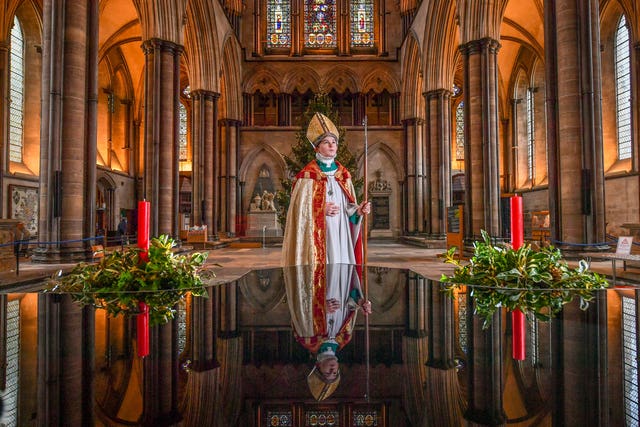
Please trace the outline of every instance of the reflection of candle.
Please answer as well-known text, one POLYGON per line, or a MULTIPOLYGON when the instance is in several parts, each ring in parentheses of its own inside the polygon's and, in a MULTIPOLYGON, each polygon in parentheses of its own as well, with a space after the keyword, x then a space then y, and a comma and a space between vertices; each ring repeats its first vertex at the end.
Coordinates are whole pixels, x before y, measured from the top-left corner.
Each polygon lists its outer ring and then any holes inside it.
POLYGON ((149 310, 147 304, 140 300, 138 304, 140 312, 137 316, 137 352, 139 357, 143 357, 148 356, 149 352, 149 310))
MULTIPOLYGON (((141 249, 140 257, 144 262, 148 262, 149 234, 150 212, 150 203, 146 201, 140 201, 138 204, 138 248, 141 249)), ((149 354, 149 313, 147 304, 143 301, 138 301, 140 312, 137 316, 137 331, 138 357, 144 357, 149 354)))
MULTIPOLYGON (((524 360, 526 352, 525 341, 525 324, 524 313, 517 309, 512 312, 512 357, 516 360, 524 360)), ((524 242, 522 197, 518 196, 514 196, 510 198, 511 205, 511 241, 513 249, 516 250, 520 248, 524 242)))

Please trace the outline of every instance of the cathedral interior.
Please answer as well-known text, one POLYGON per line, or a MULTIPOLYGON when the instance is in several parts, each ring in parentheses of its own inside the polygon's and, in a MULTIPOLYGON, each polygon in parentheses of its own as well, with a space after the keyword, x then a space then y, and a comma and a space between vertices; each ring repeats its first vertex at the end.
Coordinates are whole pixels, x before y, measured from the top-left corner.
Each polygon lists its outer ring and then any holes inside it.
MULTIPOLYGON (((250 0, 3 0, 0 15, 0 84, 3 94, 0 119, 0 245, 12 241, 15 223, 23 222, 33 240, 31 262, 45 264, 73 263, 91 260, 97 235, 115 239, 120 218, 128 218, 130 235, 136 232, 138 201, 150 201, 150 233, 215 247, 221 241, 249 242, 283 235, 273 197, 293 172, 286 165, 308 107, 319 94, 330 98, 357 168, 352 174, 367 181, 374 208, 367 236, 392 242, 411 239, 444 244, 451 210, 462 205, 459 231, 468 246, 485 230, 496 238, 509 238, 508 201, 514 194, 523 197, 526 239, 577 249, 629 235, 640 242, 640 6, 636 0, 250 0)), ((58 351, 55 360, 64 361, 63 350, 89 338, 64 331, 76 322, 103 327, 105 323, 63 301, 69 314, 60 314, 47 298, 14 294, 4 298, 5 342, 0 346, 6 354, 6 303, 15 300, 24 312, 28 332, 58 331, 56 341, 21 338, 22 363, 35 369, 21 377, 25 390, 36 390, 35 366, 47 370, 47 389, 39 394, 50 405, 20 402, 20 425, 36 425, 32 413, 63 426, 65 415, 81 424, 126 425, 125 418, 65 412, 65 403, 94 398, 82 373, 94 369, 79 352, 66 367, 37 361, 58 351), (33 307, 37 301, 45 307, 47 325, 33 307)), ((620 302, 595 304, 618 314, 591 313, 587 316, 597 324, 564 335, 567 342, 551 364, 583 360, 593 371, 566 370, 565 387, 598 389, 600 398, 580 397, 560 419, 545 412, 548 424, 522 420, 522 425, 615 425, 624 419, 623 403, 607 416, 608 404, 624 401, 624 391, 605 393, 622 374, 590 384, 604 372, 598 361, 622 350, 623 338, 603 342, 602 334, 619 336, 625 307, 637 314, 638 291, 621 290, 620 302), (595 344, 597 356, 586 350, 595 344)), ((141 423, 148 426, 173 417, 184 387, 205 390, 206 374, 183 382, 161 356, 140 368, 130 364, 117 368, 163 378, 141 386, 147 393, 163 387, 161 399, 146 401, 141 423)), ((380 332, 377 345, 421 356, 428 351, 420 341, 401 340, 400 312, 389 316, 392 332, 380 332)), ((402 402, 413 411, 397 424, 388 419, 401 404, 391 399, 378 425, 429 425, 415 390, 402 402)), ((479 425, 500 425, 504 422, 478 388, 466 417, 479 425)), ((450 392, 441 421, 460 410, 452 396, 466 392, 455 387, 450 376, 424 372, 430 385, 450 392)), ((236 414, 195 425, 236 425, 241 403, 212 399, 218 414, 236 414)), ((125 407, 125 388, 110 382, 101 407, 125 407)), ((401 357, 391 352, 377 374, 401 377, 401 357)), ((208 309, 227 322, 224 300, 235 306, 236 300, 223 289, 208 309)), ((234 339, 218 345, 219 359, 242 358, 242 347, 234 339)), ((166 327, 153 336, 157 356, 178 332, 166 327)), ((233 396, 235 380, 225 381, 230 369, 210 380, 233 396)), ((0 263, 13 262, 13 249, 0 246, 0 263)), ((285 394, 275 393, 272 414, 280 414, 285 394)), ((635 417, 638 426, 638 372, 635 358, 635 417)), ((555 387, 552 396, 566 402, 573 398, 555 387)), ((125 322, 111 325, 123 335, 130 333, 125 322)), ((249 337, 237 331, 217 338, 242 337, 247 344, 249 337)), ((360 403, 340 405, 353 416, 360 403)), ((254 375, 277 381, 278 371, 254 375)), ((550 327, 542 334, 551 341, 558 331, 550 327)), ((255 396, 270 395, 255 381, 255 396)), ((476 348, 485 350, 493 343, 479 339, 476 348)), ((256 337, 257 351, 272 348, 256 337)), ((360 369, 358 356, 351 356, 352 371, 360 369)), ((256 397, 257 419, 266 412, 256 397)), ((423 336, 411 327, 415 340, 423 336)), ((580 310, 566 317, 581 318, 580 310)))

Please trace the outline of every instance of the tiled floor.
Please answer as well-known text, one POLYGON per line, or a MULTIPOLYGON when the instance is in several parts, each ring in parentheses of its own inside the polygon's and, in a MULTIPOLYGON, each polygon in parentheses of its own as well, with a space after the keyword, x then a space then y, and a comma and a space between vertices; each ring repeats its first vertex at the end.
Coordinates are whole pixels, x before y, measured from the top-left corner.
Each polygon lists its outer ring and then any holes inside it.
MULTIPOLYGON (((451 266, 444 264, 443 260, 438 255, 443 253, 444 249, 433 249, 386 241, 369 241, 367 253, 367 265, 372 266, 407 268, 432 279, 438 279, 442 273, 447 273, 451 271, 451 266)), ((215 284, 234 280, 252 269, 261 268, 271 268, 280 266, 281 247, 252 248, 227 246, 209 251, 208 263, 220 265, 212 267, 216 275, 215 284)), ((20 274, 16 275, 15 271, 0 273, 0 289, 9 291, 18 288, 41 286, 44 280, 59 270, 72 268, 73 264, 57 265, 33 264, 27 260, 23 260, 20 265, 20 274)), ((617 266, 618 283, 625 283, 640 284, 640 269, 636 268, 623 272, 621 266, 617 266)), ((611 263, 608 261, 592 262, 592 269, 611 276, 611 263)))

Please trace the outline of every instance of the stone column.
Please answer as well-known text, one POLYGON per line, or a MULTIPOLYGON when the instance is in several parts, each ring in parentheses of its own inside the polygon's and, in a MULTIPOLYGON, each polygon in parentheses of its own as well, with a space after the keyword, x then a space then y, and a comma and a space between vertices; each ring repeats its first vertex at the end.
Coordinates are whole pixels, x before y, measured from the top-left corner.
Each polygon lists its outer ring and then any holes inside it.
POLYGON ((479 40, 473 40, 461 46, 464 63, 465 157, 466 198, 465 203, 465 239, 473 239, 483 229, 493 236, 501 236, 500 211, 499 161, 498 118, 498 103, 497 52, 500 46, 497 40, 487 37, 479 40))
POLYGON ((183 48, 175 43, 154 38, 142 42, 145 56, 145 137, 144 198, 151 202, 151 237, 161 234, 178 235, 179 224, 178 209, 179 202, 177 185, 179 169, 179 145, 178 141, 179 123, 178 105, 179 101, 179 72, 180 58, 183 48))
POLYGON ((406 201, 407 205, 404 232, 411 234, 419 233, 424 231, 424 222, 421 216, 423 210, 423 191, 422 180, 424 179, 423 172, 423 134, 422 120, 417 118, 403 120, 406 153, 405 151, 406 187, 406 201))
POLYGON ((278 126, 291 126, 291 95, 287 93, 280 93, 278 96, 278 126))
POLYGON ((37 425, 95 425, 94 412, 94 403, 93 376, 95 356, 94 352, 95 340, 95 309, 81 306, 73 301, 70 295, 42 294, 38 298, 38 347, 37 402, 38 402, 37 425))
POLYGON ((356 126, 362 126, 363 120, 366 113, 366 95, 360 92, 352 94, 353 110, 353 124, 356 126))
POLYGON ((426 135, 426 154, 430 159, 428 163, 429 167, 425 172, 430 189, 430 198, 426 201, 431 205, 427 211, 432 215, 427 220, 427 232, 435 237, 444 238, 446 233, 445 223, 446 213, 446 207, 450 205, 451 177, 450 167, 451 161, 451 91, 444 89, 429 91, 425 94, 426 102, 426 119, 428 123, 426 135))
POLYGON ((604 241, 605 228, 604 178, 601 103, 601 74, 599 12, 599 3, 595 0, 576 2, 572 0, 559 0, 545 3, 545 55, 547 90, 547 117, 551 119, 552 127, 548 128, 550 210, 552 229, 552 239, 577 243, 592 243, 604 241))
POLYGON ((243 122, 244 126, 253 126, 254 122, 253 121, 253 98, 252 94, 247 93, 243 93, 243 122))
POLYGON ((212 191, 211 175, 214 171, 213 164, 213 137, 215 125, 213 119, 214 107, 217 93, 203 90, 196 90, 191 92, 192 104, 192 139, 193 143, 192 206, 193 224, 199 223, 208 225, 208 232, 212 233, 210 229, 212 217, 212 196, 207 198, 207 193, 212 191))
POLYGON ((47 0, 44 4, 42 96, 40 197, 39 240, 52 242, 61 241, 71 242, 36 248, 32 261, 37 262, 83 261, 91 257, 90 242, 81 240, 94 235, 93 224, 95 212, 96 142, 95 131, 97 92, 97 48, 94 41, 97 36, 97 8, 90 1, 63 1, 55 2, 47 0))
POLYGON ((220 142, 219 146, 220 182, 219 212, 220 230, 225 232, 232 236, 235 234, 236 213, 240 212, 237 208, 237 187, 238 143, 240 122, 232 119, 220 119, 220 142))

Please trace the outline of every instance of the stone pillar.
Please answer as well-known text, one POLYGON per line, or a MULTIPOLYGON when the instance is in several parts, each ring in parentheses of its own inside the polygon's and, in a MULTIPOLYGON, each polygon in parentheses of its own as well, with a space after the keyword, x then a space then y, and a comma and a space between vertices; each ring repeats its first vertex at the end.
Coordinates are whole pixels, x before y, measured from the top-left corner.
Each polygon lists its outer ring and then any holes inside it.
POLYGON ((400 115, 400 93, 395 93, 390 95, 391 113, 391 126, 397 126, 401 124, 400 115))
POLYGON ((552 229, 552 239, 577 243, 592 243, 604 241, 605 235, 604 177, 601 104, 601 74, 599 14, 599 5, 597 0, 578 2, 571 0, 557 0, 545 5, 545 55, 547 90, 547 117, 551 119, 551 125, 548 129, 549 171, 549 200, 552 229))
POLYGON ((407 208, 405 212, 405 226, 404 233, 412 234, 424 231, 424 223, 420 214, 423 210, 423 192, 422 180, 424 179, 422 167, 423 163, 423 150, 422 119, 416 118, 403 120, 406 153, 405 151, 406 187, 406 198, 407 208))
POLYGON ((220 142, 219 146, 220 176, 219 218, 220 222, 220 231, 225 232, 231 236, 235 235, 236 225, 236 213, 240 212, 236 205, 239 201, 237 197, 237 189, 238 143, 240 122, 232 119, 220 119, 220 142))
POLYGON ((473 40, 460 47, 464 58, 465 144, 465 177, 466 181, 465 220, 465 239, 473 239, 483 229, 493 236, 500 236, 500 193, 499 178, 500 172, 498 151, 499 147, 498 130, 498 103, 497 52, 500 46, 498 41, 488 37, 478 40, 473 40))
POLYGON ((179 129, 179 74, 180 58, 183 48, 175 43, 154 38, 145 41, 142 46, 145 54, 145 115, 144 148, 145 156, 144 179, 144 198, 151 202, 151 236, 156 236, 160 234, 179 235, 178 197, 179 151, 178 133, 179 129))
POLYGON ((65 1, 55 2, 47 0, 43 6, 43 49, 40 192, 39 240, 52 242, 61 241, 71 242, 38 248, 34 251, 33 262, 64 262, 82 261, 92 257, 90 242, 81 240, 93 235, 94 231, 92 226, 95 213, 96 142, 95 131, 97 92, 97 48, 94 41, 97 36, 97 9, 90 1, 65 1))
POLYGON ((50 294, 41 294, 38 298, 38 347, 37 402, 38 402, 37 425, 95 425, 94 412, 94 403, 93 376, 95 356, 94 352, 95 340, 95 313, 94 309, 81 306, 73 301, 70 295, 50 294))
POLYGON ((253 121, 253 98, 252 94, 247 93, 243 93, 243 126, 253 126, 254 122, 253 121))
POLYGON ((193 168, 192 181, 192 206, 193 224, 206 224, 211 233, 212 219, 212 182, 211 177, 214 172, 213 161, 213 137, 215 129, 214 111, 217 94, 213 92, 202 90, 191 91, 191 97, 193 102, 192 111, 193 168))
POLYGON ((356 126, 361 126, 364 118, 366 114, 366 95, 360 92, 352 94, 353 110, 353 124, 356 126))
MULTIPOLYGON (((499 310, 493 317, 490 325, 487 329, 483 329, 483 323, 484 319, 474 315, 474 301, 470 293, 470 286, 467 290, 467 299, 470 303, 466 318, 468 335, 467 367, 468 371, 467 398, 467 408, 464 414, 464 418, 472 423, 469 425, 500 425, 506 423, 506 416, 503 409, 503 395, 504 391, 502 358, 503 353, 502 336, 503 338, 502 315, 499 310)), ((460 319, 461 323, 466 319, 460 319)))
POLYGON ((429 168, 425 171, 426 181, 429 182, 430 192, 427 202, 431 205, 427 210, 432 215, 427 220, 428 227, 426 231, 435 237, 444 238, 446 233, 445 223, 446 213, 446 207, 450 205, 451 199, 451 174, 450 170, 451 158, 451 91, 444 89, 429 91, 425 94, 426 102, 426 119, 428 124, 426 135, 426 156, 430 158, 428 162, 429 168))
MULTIPOLYGON (((8 173, 8 169, 4 169, 8 166, 7 157, 7 152, 6 145, 8 145, 9 137, 8 123, 9 105, 8 99, 9 87, 9 43, 6 39, 0 42, 0 68, 2 71, 0 74, 0 90, 3 95, 2 97, 3 101, 0 105, 0 136, 5 143, 2 144, 2 149, 0 149, 0 200, 7 200, 4 196, 4 186, 3 182, 5 173, 8 173)), ((3 212, 4 206, 0 208, 0 217, 5 218, 9 218, 9 211, 4 216, 3 212)))

